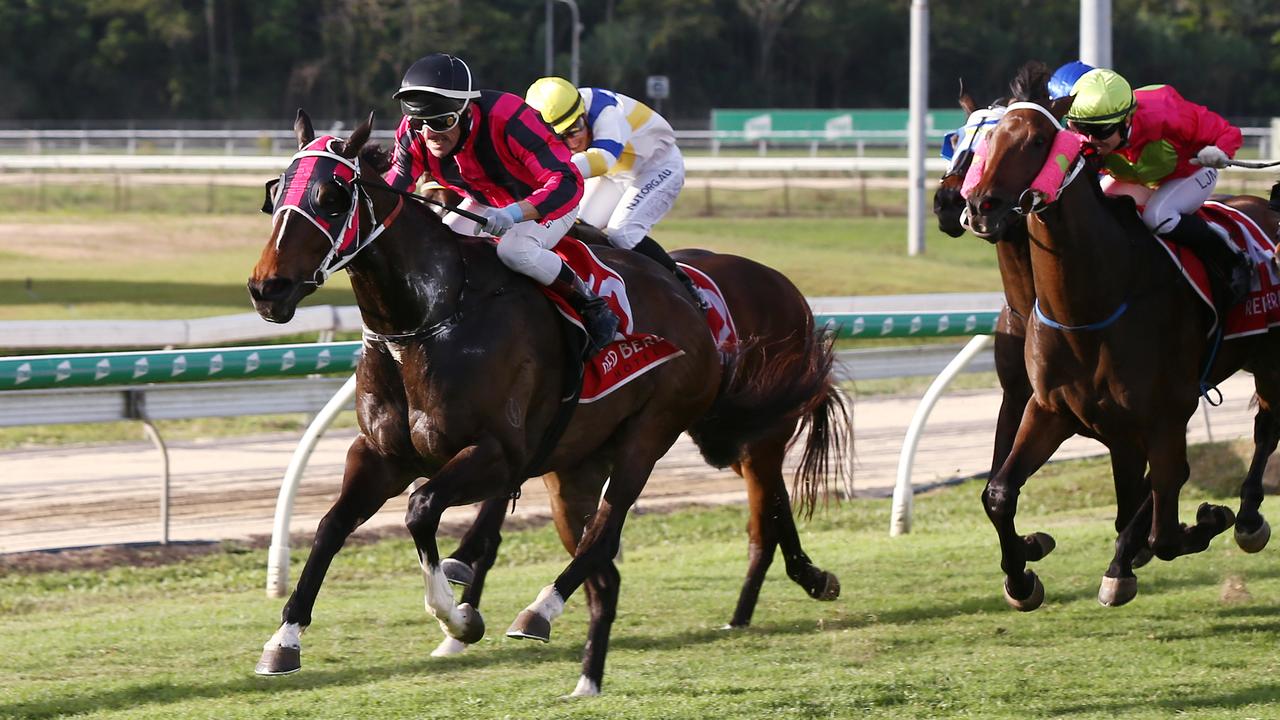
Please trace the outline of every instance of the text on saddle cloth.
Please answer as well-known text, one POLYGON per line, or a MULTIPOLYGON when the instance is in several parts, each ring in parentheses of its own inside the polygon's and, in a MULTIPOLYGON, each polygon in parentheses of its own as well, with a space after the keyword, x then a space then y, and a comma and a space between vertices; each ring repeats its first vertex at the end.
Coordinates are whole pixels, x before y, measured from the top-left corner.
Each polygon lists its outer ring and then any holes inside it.
MULTIPOLYGON (((1250 292, 1243 302, 1231 308, 1225 321, 1223 338, 1227 339, 1266 332, 1280 324, 1280 274, 1276 266, 1276 243, 1246 214, 1234 208, 1215 201, 1207 201, 1198 212, 1213 230, 1231 242, 1238 249, 1247 254, 1255 269, 1250 292)), ((1158 237, 1159 242, 1200 297, 1210 308, 1214 307, 1208 276, 1201 260, 1188 250, 1158 237)))

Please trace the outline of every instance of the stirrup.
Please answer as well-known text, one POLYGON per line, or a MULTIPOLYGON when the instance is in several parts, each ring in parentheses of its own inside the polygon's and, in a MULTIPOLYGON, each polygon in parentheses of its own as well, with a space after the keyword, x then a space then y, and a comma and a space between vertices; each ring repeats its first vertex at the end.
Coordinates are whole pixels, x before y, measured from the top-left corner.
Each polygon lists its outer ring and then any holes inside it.
POLYGON ((704 314, 712 310, 711 306, 703 296, 701 290, 693 281, 691 277, 686 273, 681 268, 677 267, 673 274, 684 286, 696 305, 704 314))

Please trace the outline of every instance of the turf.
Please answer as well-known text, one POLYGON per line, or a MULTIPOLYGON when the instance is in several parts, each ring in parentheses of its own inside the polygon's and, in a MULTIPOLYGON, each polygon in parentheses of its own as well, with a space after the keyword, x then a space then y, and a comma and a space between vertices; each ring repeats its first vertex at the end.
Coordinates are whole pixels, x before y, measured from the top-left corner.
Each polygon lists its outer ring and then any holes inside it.
MULTIPOLYGON (((1053 465, 1034 478, 1023 495, 1019 529, 1051 532, 1059 549, 1035 566, 1048 591, 1044 608, 1025 615, 1008 609, 1001 598, 996 540, 978 504, 978 481, 917 497, 913 533, 887 538, 888 500, 834 504, 800 527, 810 557, 840 576, 844 594, 835 604, 812 602, 774 565, 749 631, 723 632, 745 567, 742 506, 634 516, 625 535, 621 608, 614 631, 602 698, 562 700, 576 680, 585 624, 583 600, 575 595, 548 646, 504 639, 501 630, 566 561, 549 528, 508 533, 484 603, 490 634, 459 659, 431 659, 440 631, 422 609, 422 587, 409 541, 396 539, 348 547, 333 565, 311 628, 303 637, 303 672, 267 680, 251 674, 262 644, 275 628, 282 601, 262 597, 264 552, 232 548, 179 565, 45 573, 9 572, 0 582, 0 717, 187 718, 379 717, 550 718, 1272 718, 1280 715, 1280 687, 1273 681, 1280 630, 1274 606, 1280 583, 1274 548, 1248 557, 1222 536, 1205 553, 1140 569, 1140 595, 1124 609, 1101 608, 1093 597, 1112 550, 1112 493, 1105 459, 1053 465)), ((1183 491, 1184 519, 1201 499, 1223 497, 1244 467, 1236 454, 1215 446, 1196 449, 1192 477, 1213 476, 1217 482, 1183 491)), ((295 575, 305 555, 294 552, 295 575)))

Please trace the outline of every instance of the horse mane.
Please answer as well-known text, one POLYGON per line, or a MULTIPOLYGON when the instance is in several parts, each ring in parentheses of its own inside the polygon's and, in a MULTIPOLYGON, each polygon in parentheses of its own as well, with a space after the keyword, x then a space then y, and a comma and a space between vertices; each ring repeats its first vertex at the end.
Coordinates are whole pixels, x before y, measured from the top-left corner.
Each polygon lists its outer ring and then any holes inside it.
POLYGON ((362 148, 359 153, 360 160, 362 164, 366 164, 373 168, 379 175, 384 174, 390 170, 392 166, 392 155, 391 151, 380 143, 366 143, 362 148))
POLYGON ((1051 70, 1041 61, 1032 60, 1024 64, 1018 71, 1010 86, 1013 100, 1018 101, 1039 102, 1046 105, 1049 101, 1048 82, 1051 76, 1051 70))

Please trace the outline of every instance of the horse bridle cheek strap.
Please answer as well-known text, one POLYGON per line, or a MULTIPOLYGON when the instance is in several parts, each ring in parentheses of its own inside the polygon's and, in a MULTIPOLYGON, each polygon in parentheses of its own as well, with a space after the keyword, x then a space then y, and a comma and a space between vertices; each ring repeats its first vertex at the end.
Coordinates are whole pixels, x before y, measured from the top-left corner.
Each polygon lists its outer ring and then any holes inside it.
POLYGON ((358 179, 353 185, 353 192, 352 206, 347 223, 354 223, 356 239, 352 248, 345 249, 337 242, 333 243, 330 250, 316 271, 315 281, 317 285, 321 285, 335 272, 341 269, 355 258, 360 252, 371 244, 396 221, 404 205, 404 199, 397 196, 397 203, 390 213, 383 219, 367 234, 361 237, 359 230, 359 208, 362 201, 371 222, 376 220, 372 200, 368 193, 364 191, 358 179))

